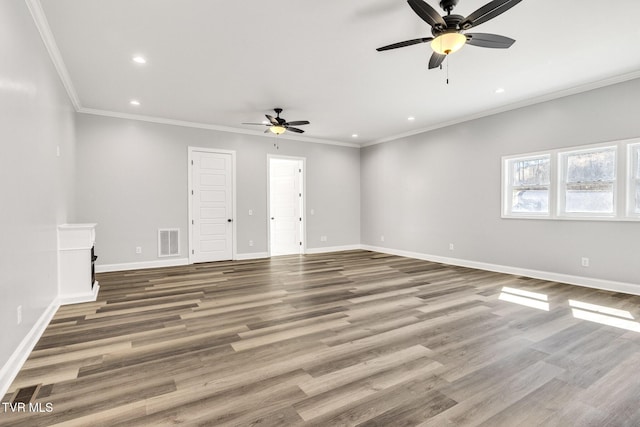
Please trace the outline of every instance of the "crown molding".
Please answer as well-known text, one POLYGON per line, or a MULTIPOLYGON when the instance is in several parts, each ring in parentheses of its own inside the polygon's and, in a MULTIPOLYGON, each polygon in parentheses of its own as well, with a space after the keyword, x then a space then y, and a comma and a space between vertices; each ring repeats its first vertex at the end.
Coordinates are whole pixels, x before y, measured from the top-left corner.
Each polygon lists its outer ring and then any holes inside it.
MULTIPOLYGON (((219 131, 265 137, 271 137, 261 132, 210 124, 200 123, 149 116, 131 114, 83 107, 73 84, 66 66, 63 60, 41 4, 39 0, 24 0, 27 6, 60 79, 76 112, 81 113, 120 118, 163 124, 219 131)), ((278 139, 333 145, 355 148, 360 148, 359 144, 348 143, 302 136, 292 136, 284 134, 278 136, 278 139)))
POLYGON ((431 126, 379 139, 371 142, 364 143, 359 147, 367 147, 408 137, 424 133, 438 129, 454 125, 517 109, 561 98, 608 86, 639 78, 640 78, 640 71, 636 71, 629 73, 623 74, 557 91, 540 96, 513 103, 500 107, 469 115, 448 121, 437 123, 431 126))
POLYGON ((171 119, 153 116, 149 116, 126 113, 81 107, 78 111, 79 113, 141 121, 168 125, 210 130, 263 137, 272 140, 275 138, 301 142, 305 142, 348 147, 353 148, 360 148, 360 145, 349 143, 321 139, 302 136, 291 136, 286 134, 281 134, 276 137, 271 134, 266 134, 262 132, 210 124, 171 119))
MULTIPOLYGON (((220 131, 241 134, 273 138, 271 135, 266 135, 262 132, 217 125, 140 115, 88 108, 82 106, 47 20, 39 0, 25 0, 34 21, 56 70, 76 111, 82 113, 178 126, 220 131)), ((630 73, 619 75, 557 91, 492 109, 454 119, 411 131, 382 138, 369 142, 357 143, 349 143, 302 136, 279 135, 278 139, 333 145, 354 148, 361 148, 389 142, 489 116, 549 101, 635 79, 640 77, 640 70, 630 73)))
POLYGON ((25 0, 27 6, 55 68, 70 100, 77 112, 81 107, 80 101, 60 52, 45 15, 39 0, 25 0))

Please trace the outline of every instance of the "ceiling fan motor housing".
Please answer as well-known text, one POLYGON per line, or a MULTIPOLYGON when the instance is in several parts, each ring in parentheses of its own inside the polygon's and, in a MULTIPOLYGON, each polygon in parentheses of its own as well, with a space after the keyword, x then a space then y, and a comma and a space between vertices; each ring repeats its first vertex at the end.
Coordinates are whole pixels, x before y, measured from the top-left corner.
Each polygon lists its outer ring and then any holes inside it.
POLYGON ((432 27, 432 33, 434 37, 436 37, 444 33, 451 32, 456 32, 460 30, 460 24, 464 19, 464 17, 460 15, 447 15, 442 17, 443 18, 447 26, 443 29, 436 26, 432 27))

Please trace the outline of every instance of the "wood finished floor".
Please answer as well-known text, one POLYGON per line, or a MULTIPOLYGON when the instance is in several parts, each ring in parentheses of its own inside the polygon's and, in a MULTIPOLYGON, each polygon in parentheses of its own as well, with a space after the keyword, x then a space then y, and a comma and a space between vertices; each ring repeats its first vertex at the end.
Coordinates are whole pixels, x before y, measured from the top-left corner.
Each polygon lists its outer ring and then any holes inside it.
POLYGON ((137 426, 185 425, 240 426, 345 426, 640 426, 640 352, 639 297, 362 251, 218 263, 98 275, 101 286, 98 302, 61 306, 2 402, 9 402, 18 390, 29 395, 27 387, 39 385, 32 402, 52 405, 52 413, 13 413, 0 410, 0 425, 23 426, 137 426), (593 322, 620 322, 618 327, 593 322), (518 289, 536 293, 523 295, 518 289))

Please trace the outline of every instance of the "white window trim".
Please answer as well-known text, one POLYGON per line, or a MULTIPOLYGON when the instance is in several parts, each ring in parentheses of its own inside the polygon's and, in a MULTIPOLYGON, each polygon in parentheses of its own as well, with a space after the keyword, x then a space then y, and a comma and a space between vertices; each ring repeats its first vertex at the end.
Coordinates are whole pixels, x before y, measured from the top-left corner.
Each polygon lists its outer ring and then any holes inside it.
POLYGON ((622 140, 578 146, 506 156, 502 156, 501 199, 501 217, 505 219, 529 219, 552 220, 589 221, 640 221, 640 213, 635 213, 635 185, 640 185, 640 179, 637 183, 633 176, 633 170, 634 160, 632 154, 634 147, 640 147, 640 138, 622 140), (562 155, 573 152, 594 150, 608 147, 616 147, 616 180, 614 186, 614 214, 580 213, 563 213, 561 209, 561 199, 564 195, 563 188, 563 171, 561 159, 562 155), (550 155, 550 167, 549 214, 527 213, 510 213, 511 193, 509 162, 516 159, 527 159, 544 156, 550 155))

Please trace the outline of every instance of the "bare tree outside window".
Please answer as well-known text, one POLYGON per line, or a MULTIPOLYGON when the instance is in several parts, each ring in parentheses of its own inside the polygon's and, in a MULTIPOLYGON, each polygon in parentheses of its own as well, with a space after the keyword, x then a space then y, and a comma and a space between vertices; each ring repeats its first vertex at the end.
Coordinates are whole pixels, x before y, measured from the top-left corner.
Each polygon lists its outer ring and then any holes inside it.
POLYGON ((523 159, 515 159, 511 161, 511 186, 512 190, 511 201, 511 212, 518 213, 549 213, 550 156, 542 157, 523 159))
POLYGON ((501 210, 504 218, 567 220, 628 221, 640 221, 640 137, 631 139, 566 148, 551 149, 543 152, 502 156, 502 175, 501 210))
POLYGON ((564 211, 572 213, 614 213, 614 189, 616 177, 616 152, 615 147, 597 150, 569 153, 565 155, 566 178, 565 183, 565 204, 564 211))

